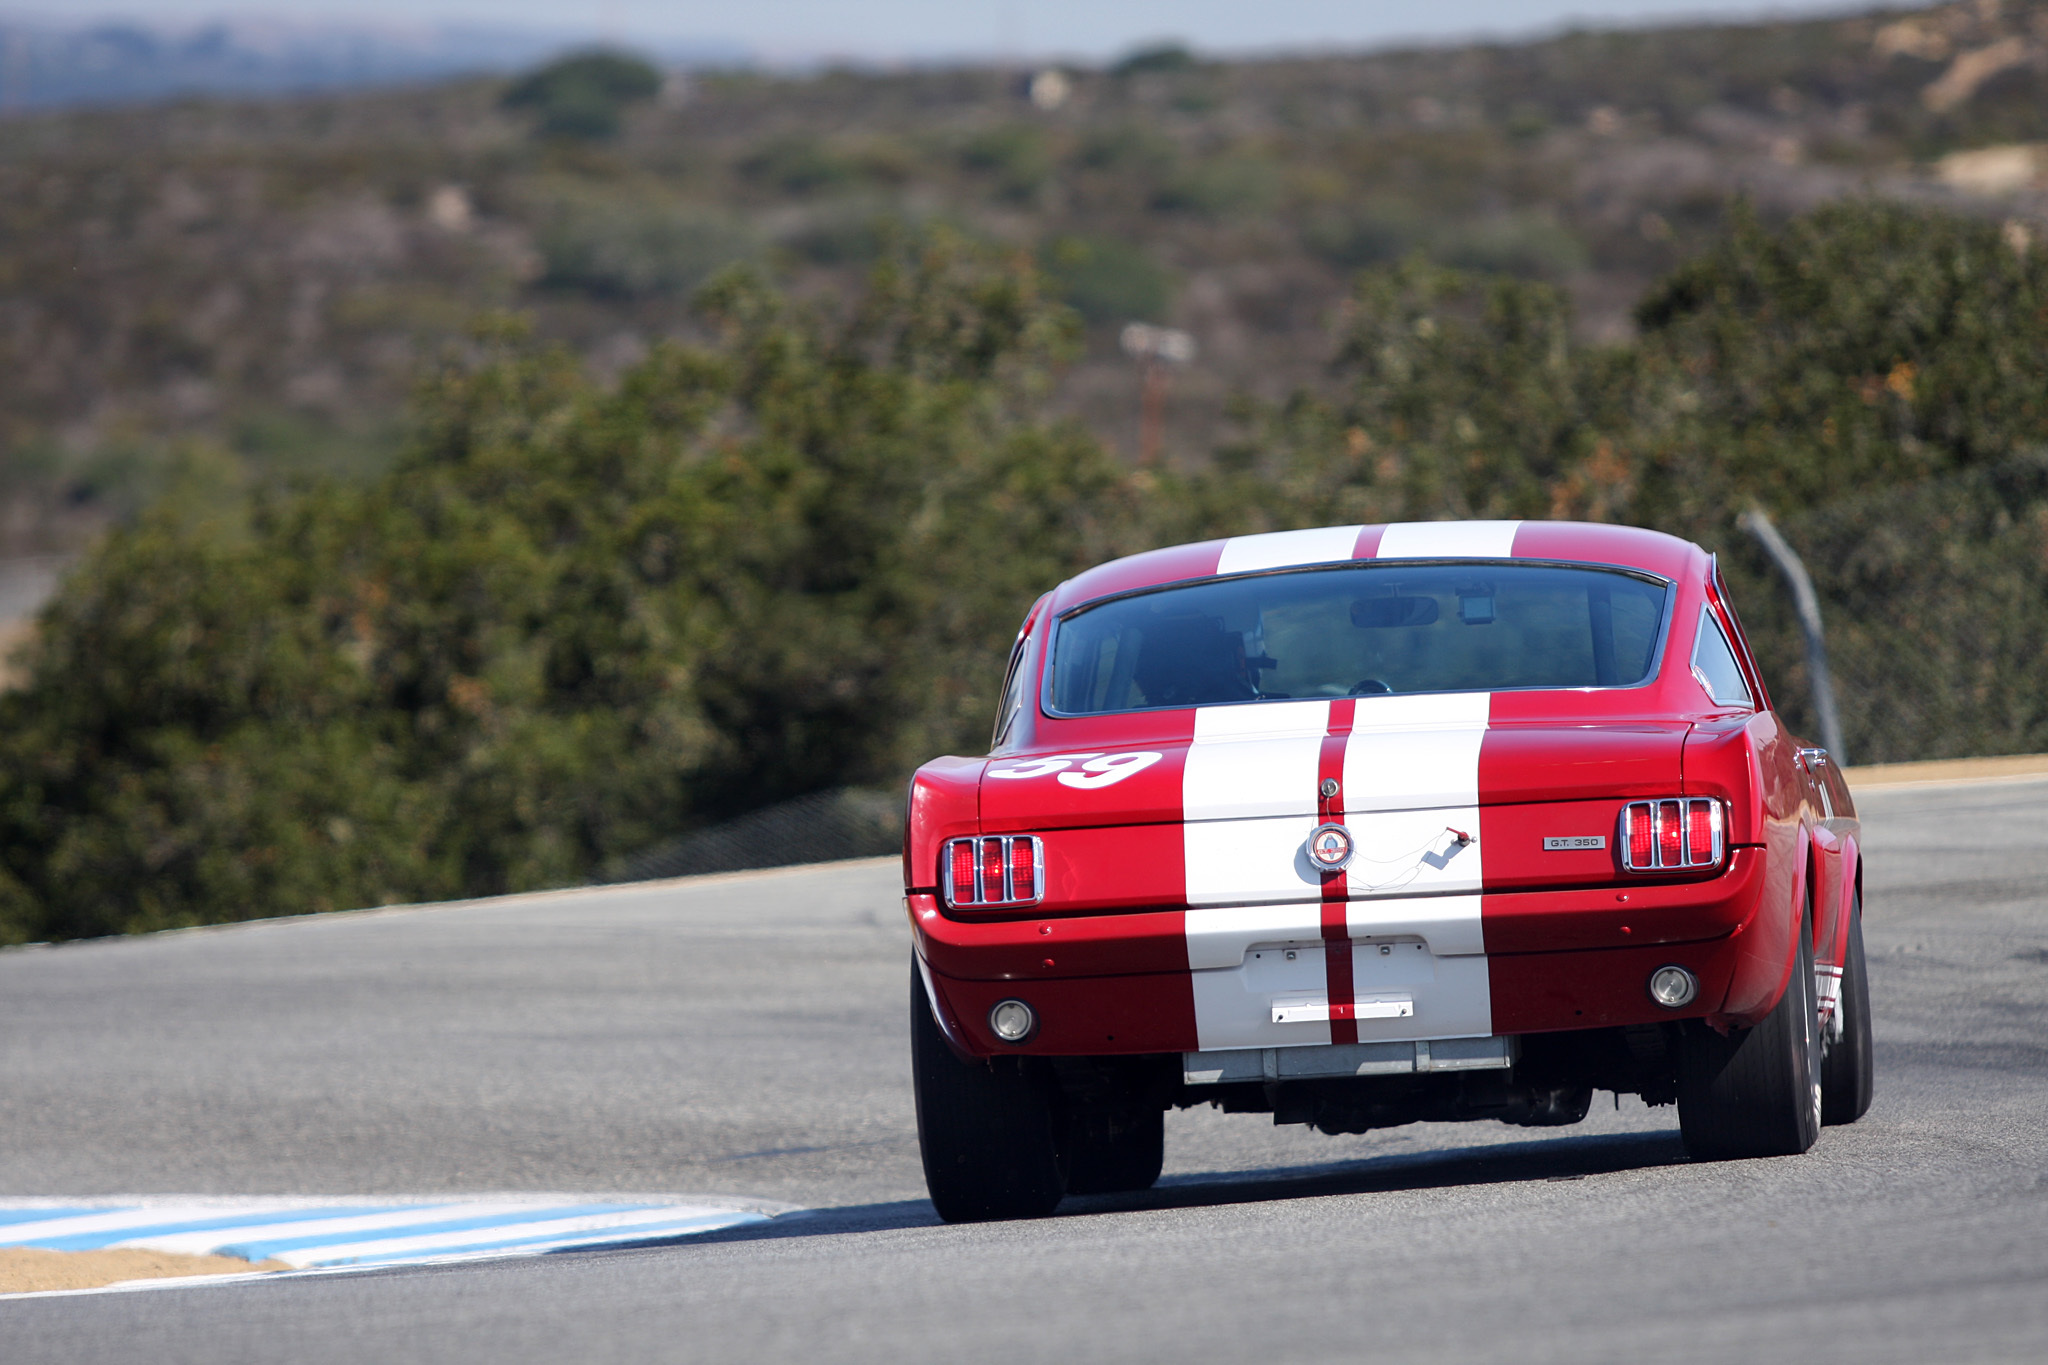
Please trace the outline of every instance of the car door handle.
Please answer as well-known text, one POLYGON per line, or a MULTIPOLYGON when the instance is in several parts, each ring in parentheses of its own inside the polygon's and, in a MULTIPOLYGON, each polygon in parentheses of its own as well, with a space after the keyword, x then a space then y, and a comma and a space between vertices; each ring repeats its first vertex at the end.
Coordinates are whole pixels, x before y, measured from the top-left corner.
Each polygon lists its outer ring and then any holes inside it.
POLYGON ((1828 752, 1825 748, 1815 747, 1803 747, 1797 750, 1797 756, 1802 766, 1809 772, 1815 772, 1828 758, 1828 752))

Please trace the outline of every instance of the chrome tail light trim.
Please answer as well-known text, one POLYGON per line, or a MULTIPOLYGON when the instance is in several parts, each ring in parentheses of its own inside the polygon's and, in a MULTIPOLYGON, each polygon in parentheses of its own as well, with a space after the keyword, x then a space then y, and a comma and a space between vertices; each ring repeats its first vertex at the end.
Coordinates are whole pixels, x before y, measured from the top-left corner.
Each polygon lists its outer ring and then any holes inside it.
POLYGON ((948 906, 959 908, 1006 908, 1036 904, 1044 898, 1045 867, 1043 843, 1037 835, 973 836, 947 840, 940 848, 940 870, 943 895, 948 906), (972 885, 960 887, 954 874, 955 850, 959 845, 969 845, 974 871, 972 885), (1032 891, 1028 899, 1013 896, 1017 868, 1021 859, 1029 859, 1032 891), (995 852, 1001 872, 1000 884, 991 888, 988 872, 990 853, 995 852))
POLYGON ((1724 804, 1716 798, 1670 798, 1628 802, 1622 810, 1616 844, 1622 870, 1642 874, 1669 871, 1693 871, 1719 868, 1726 855, 1726 825, 1724 804), (1694 813, 1700 809, 1706 811, 1710 830, 1710 853, 1705 859, 1695 857, 1691 832, 1694 813), (1666 807, 1677 807, 1677 859, 1666 857, 1664 831, 1659 822, 1665 818, 1666 807), (1631 836, 1637 820, 1645 821, 1650 832, 1648 862, 1636 862, 1631 836))

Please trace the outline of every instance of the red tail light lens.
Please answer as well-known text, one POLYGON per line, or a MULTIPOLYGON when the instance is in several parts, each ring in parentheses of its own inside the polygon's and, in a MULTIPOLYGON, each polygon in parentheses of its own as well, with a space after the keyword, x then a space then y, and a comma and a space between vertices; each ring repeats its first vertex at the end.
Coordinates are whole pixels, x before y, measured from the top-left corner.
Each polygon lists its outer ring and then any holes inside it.
POLYGON ((1035 901, 1038 897, 1037 882, 1037 859, 1028 850, 1022 850, 1023 856, 1011 857, 1008 893, 1010 901, 1017 902, 1035 901))
POLYGON ((1658 847, 1659 865, 1665 867, 1683 867, 1681 802, 1673 801, 1659 802, 1657 817, 1658 847))
POLYGON ((1653 820, 1650 806, 1645 803, 1634 803, 1625 808, 1625 844, 1627 851, 1627 866, 1633 869, 1655 866, 1653 820))
POLYGON ((1724 808, 1720 800, 1709 798, 1677 798, 1629 803, 1622 812, 1622 866, 1629 872, 1645 872, 1711 869, 1720 865, 1725 853, 1724 808))
POLYGON ((959 903, 952 889, 963 888, 971 893, 976 884, 976 870, 977 866, 975 841, 970 839, 955 840, 947 846, 947 877, 948 901, 959 903))
POLYGON ((1044 878, 1043 845, 1037 836, 988 836, 949 840, 942 853, 945 900, 954 907, 1000 907, 1032 904, 1042 899, 1044 878))
POLYGON ((1719 841, 1719 807, 1716 803, 1696 801, 1689 803, 1687 815, 1687 862, 1698 866, 1718 861, 1716 850, 1719 841))

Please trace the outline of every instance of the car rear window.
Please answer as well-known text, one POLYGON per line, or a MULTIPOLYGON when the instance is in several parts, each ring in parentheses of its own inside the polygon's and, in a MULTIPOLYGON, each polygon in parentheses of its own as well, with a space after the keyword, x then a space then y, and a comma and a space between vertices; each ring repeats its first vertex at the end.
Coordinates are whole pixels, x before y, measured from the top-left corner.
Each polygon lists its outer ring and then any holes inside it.
POLYGON ((1488 561, 1466 564, 1370 564, 1246 576, 1149 591, 1078 609, 1058 623, 1050 682, 1052 709, 1070 715, 1287 698, 1302 699, 1377 694, 1633 685, 1653 673, 1669 584, 1610 569, 1488 561))

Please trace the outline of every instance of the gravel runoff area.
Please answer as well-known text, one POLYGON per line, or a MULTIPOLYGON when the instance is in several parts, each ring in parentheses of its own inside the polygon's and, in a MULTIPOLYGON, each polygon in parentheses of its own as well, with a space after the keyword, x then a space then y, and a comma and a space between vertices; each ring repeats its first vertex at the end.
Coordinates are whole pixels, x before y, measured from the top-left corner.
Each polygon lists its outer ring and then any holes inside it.
POLYGON ((119 1283, 169 1278, 273 1271, 286 1268, 282 1262, 270 1260, 254 1264, 240 1258, 209 1255, 189 1255, 131 1248, 84 1251, 61 1251, 36 1248, 0 1246, 0 1293, 40 1293, 96 1288, 119 1283))
POLYGON ((2048 814, 2048 781, 1867 790, 1868 920, 1881 1080, 1872 1114, 1798 1158, 1699 1166, 1684 1161, 1671 1109, 1600 1105, 1580 1127, 1544 1134, 1492 1125, 1424 1126, 1338 1139, 1198 1109, 1169 1120, 1167 1177, 1148 1195, 1073 1201, 1043 1222, 946 1228, 922 1198, 905 1061, 906 932, 887 860, 0 952, 0 1194, 89 1197, 134 1192, 301 1195, 494 1190, 725 1190, 806 1205, 816 1212, 669 1248, 550 1256, 489 1264, 0 1303, 8 1365, 48 1361, 680 1361, 819 1356, 848 1361, 1290 1360, 1631 1360, 2008 1361, 2048 1356, 2048 814))

